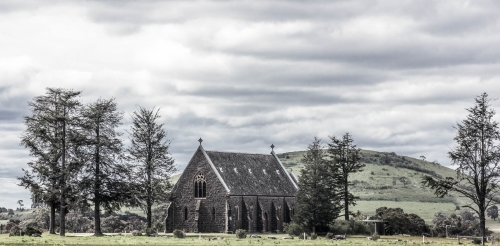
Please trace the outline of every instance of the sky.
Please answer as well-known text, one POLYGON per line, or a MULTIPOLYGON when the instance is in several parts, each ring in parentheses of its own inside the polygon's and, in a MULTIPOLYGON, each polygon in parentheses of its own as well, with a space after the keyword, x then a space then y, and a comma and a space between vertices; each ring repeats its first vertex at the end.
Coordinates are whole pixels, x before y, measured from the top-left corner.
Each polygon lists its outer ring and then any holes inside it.
MULTIPOLYGON (((124 117, 120 130, 127 145, 131 114, 139 107, 159 108, 162 122, 172 142, 170 150, 179 171, 185 167, 199 144, 197 140, 202 137, 204 149, 268 154, 273 143, 277 153, 302 150, 317 136, 328 142, 329 137, 350 133, 358 147, 416 157, 423 155, 428 159, 449 167, 448 152, 454 147, 455 125, 464 119, 476 96, 486 91, 492 99, 500 98, 500 3, 496 1, 426 0, 366 1, 163 1, 157 0, 57 1, 0 0, 0 207, 15 208, 17 200, 24 200, 25 207, 31 204, 29 192, 15 184, 32 157, 19 143, 24 130, 23 116, 29 115, 28 101, 44 93, 47 87, 67 88, 82 92, 80 99, 85 104, 101 98, 115 98, 124 117)), ((492 100, 490 105, 498 111, 500 102, 492 100)))

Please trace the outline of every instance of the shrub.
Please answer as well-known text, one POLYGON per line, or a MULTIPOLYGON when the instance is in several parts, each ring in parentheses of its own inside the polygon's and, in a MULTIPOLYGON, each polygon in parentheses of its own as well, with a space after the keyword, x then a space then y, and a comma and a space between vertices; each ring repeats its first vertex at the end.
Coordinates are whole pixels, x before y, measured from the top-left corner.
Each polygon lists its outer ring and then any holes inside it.
POLYGON ((325 237, 328 239, 333 239, 334 238, 334 234, 332 232, 328 232, 325 237))
POLYGON ((375 241, 379 239, 380 238, 379 234, 375 232, 372 236, 372 240, 375 241))
POLYGON ((19 226, 18 227, 17 225, 12 228, 11 229, 9 235, 10 236, 22 236, 26 235, 24 233, 19 226))
POLYGON ((43 232, 39 229, 31 226, 27 226, 25 230, 25 234, 29 236, 36 235, 41 235, 42 233, 43 232))
POLYGON ((482 240, 478 238, 473 238, 471 242, 471 243, 476 244, 482 244, 482 240))
POLYGON ((237 229, 235 233, 237 238, 241 239, 246 238, 246 231, 242 229, 237 229))
POLYGON ((292 223, 284 224, 284 232, 290 235, 291 236, 300 236, 303 231, 304 233, 304 228, 303 230, 302 226, 301 226, 294 222, 290 222, 292 223))
POLYGON ((136 230, 135 230, 131 232, 132 236, 142 236, 142 233, 140 231, 136 230))
POLYGON ((42 230, 41 229, 35 221, 31 220, 25 220, 19 224, 19 226, 24 233, 29 236, 34 235, 40 235, 42 234, 42 230))
POLYGON ((360 221, 357 221, 352 219, 348 221, 342 220, 336 220, 334 224, 330 226, 329 230, 333 233, 338 235, 347 234, 366 235, 370 235, 371 233, 370 225, 367 225, 360 221))
POLYGON ((182 231, 177 229, 173 231, 173 234, 174 238, 185 238, 185 233, 182 231))
POLYGON ((157 235, 156 230, 155 228, 146 228, 144 231, 145 235, 148 236, 152 236, 157 235))
POLYGON ((316 233, 311 233, 311 240, 316 240, 318 236, 316 233))
POLYGON ((4 230, 9 231, 16 226, 18 225, 12 222, 9 222, 5 225, 4 230))

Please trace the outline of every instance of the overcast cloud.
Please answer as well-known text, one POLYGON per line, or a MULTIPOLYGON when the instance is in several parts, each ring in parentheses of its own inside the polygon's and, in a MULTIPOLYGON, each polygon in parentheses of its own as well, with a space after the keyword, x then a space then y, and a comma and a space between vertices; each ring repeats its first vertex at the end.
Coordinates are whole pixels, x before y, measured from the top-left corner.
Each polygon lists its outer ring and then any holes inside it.
MULTIPOLYGON (((453 147, 454 125, 464 118, 476 95, 486 91, 493 98, 500 97, 499 77, 500 73, 500 4, 494 1, 372 1, 113 1, 51 1, 5 0, 0 2, 0 144, 0 206, 15 208, 17 199, 23 199, 29 207, 29 193, 14 184, 30 159, 27 151, 18 144, 24 128, 22 117, 29 114, 27 102, 44 93, 45 87, 63 87, 82 91, 82 102, 87 103, 100 98, 116 98, 120 110, 125 113, 123 132, 129 127, 130 116, 137 106, 160 107, 163 121, 172 139, 171 151, 180 171, 184 168, 198 145, 198 138, 203 138, 205 149, 258 153, 268 153, 273 142, 277 152, 304 150, 315 135, 325 139, 350 131, 359 147, 417 157, 421 155, 449 166, 447 152, 453 147)), ((493 106, 499 110, 500 101, 492 101, 493 106)))

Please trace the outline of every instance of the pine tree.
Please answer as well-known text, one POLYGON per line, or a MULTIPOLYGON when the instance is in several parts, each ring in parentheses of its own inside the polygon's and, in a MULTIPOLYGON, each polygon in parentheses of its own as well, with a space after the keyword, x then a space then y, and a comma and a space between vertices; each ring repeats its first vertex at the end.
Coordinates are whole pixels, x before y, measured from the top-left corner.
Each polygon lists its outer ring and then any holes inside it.
POLYGON ((349 175, 353 173, 360 172, 365 165, 366 164, 361 163, 360 149, 353 144, 354 141, 349 133, 345 133, 342 138, 330 137, 331 142, 328 144, 329 148, 328 150, 330 162, 333 172, 338 172, 338 185, 343 188, 342 192, 340 193, 340 197, 343 201, 344 214, 345 220, 349 220, 349 206, 352 205, 352 206, 356 205, 356 200, 360 198, 355 196, 348 189, 352 183, 349 180, 349 175))
POLYGON ((499 143, 500 139, 500 134, 498 123, 494 120, 495 112, 491 107, 487 92, 475 97, 475 105, 467 110, 469 113, 466 118, 462 122, 457 124, 457 134, 454 139, 458 145, 448 153, 453 165, 457 166, 456 171, 456 177, 447 177, 444 179, 436 179, 430 176, 425 176, 422 183, 434 190, 437 196, 442 197, 452 192, 458 193, 468 199, 472 202, 464 206, 470 208, 479 215, 481 237, 485 238, 485 219, 487 207, 494 202, 493 198, 499 195, 500 187, 500 147, 499 143))
POLYGON ((167 133, 163 128, 164 124, 158 122, 160 118, 159 109, 158 110, 139 107, 137 111, 132 114, 132 124, 130 132, 130 138, 131 144, 128 150, 130 160, 134 166, 133 171, 134 188, 133 189, 135 199, 134 203, 146 212, 147 218, 147 228, 151 228, 152 224, 152 206, 156 203, 167 201, 168 197, 168 191, 172 186, 169 180, 175 170, 173 158, 169 156, 169 151, 171 140, 167 140, 167 133))
POLYGON ((296 202, 298 206, 298 210, 294 218, 298 223, 315 232, 319 228, 323 228, 338 217, 341 208, 338 197, 337 178, 334 173, 330 170, 327 162, 325 159, 325 152, 322 148, 321 139, 315 137, 313 142, 309 146, 302 160, 304 167, 301 171, 298 184, 299 187, 296 198, 296 202))
POLYGON ((115 130, 121 125, 122 113, 117 111, 117 105, 114 99, 106 100, 100 99, 95 102, 85 106, 81 114, 81 122, 80 122, 85 140, 85 145, 80 155, 84 163, 84 165, 80 179, 80 186, 84 196, 94 204, 94 235, 102 235, 100 214, 103 207, 106 211, 112 211, 119 210, 121 205, 125 203, 130 194, 126 181, 130 180, 129 173, 129 169, 123 159, 123 145, 120 138, 121 134, 115 130))
POLYGON ((56 206, 59 206, 60 218, 60 235, 65 236, 65 213, 68 208, 68 202, 74 200, 73 192, 75 191, 70 180, 74 178, 70 173, 76 173, 79 168, 79 162, 73 159, 73 151, 78 148, 76 125, 77 119, 77 113, 81 104, 77 98, 81 92, 58 88, 47 88, 46 94, 41 96, 35 97, 33 101, 28 104, 30 108, 31 115, 23 117, 26 128, 21 140, 21 145, 30 150, 30 156, 35 157, 34 161, 28 163, 30 169, 24 170, 25 176, 17 178, 21 181, 20 185, 36 193, 43 201, 51 207, 49 234, 55 234, 55 218, 56 206))

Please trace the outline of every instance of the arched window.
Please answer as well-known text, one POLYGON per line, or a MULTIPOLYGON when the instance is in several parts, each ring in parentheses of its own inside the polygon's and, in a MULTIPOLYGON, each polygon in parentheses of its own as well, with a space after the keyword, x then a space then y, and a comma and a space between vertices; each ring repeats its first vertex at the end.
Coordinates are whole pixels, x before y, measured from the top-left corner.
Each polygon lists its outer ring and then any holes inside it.
POLYGON ((206 181, 204 176, 202 173, 198 173, 195 177, 194 182, 194 197, 197 198, 205 198, 206 196, 206 181))
POLYGON ((184 219, 185 221, 188 220, 188 211, 187 207, 184 207, 184 219))

